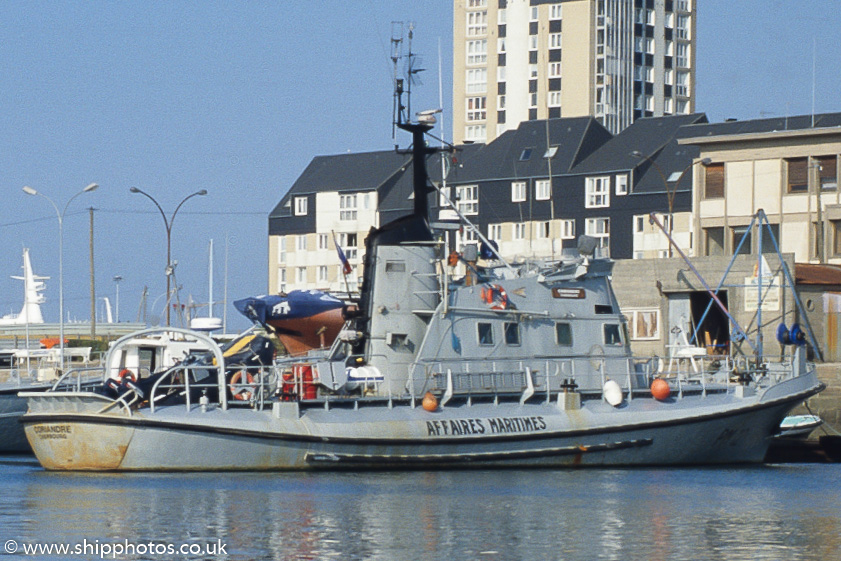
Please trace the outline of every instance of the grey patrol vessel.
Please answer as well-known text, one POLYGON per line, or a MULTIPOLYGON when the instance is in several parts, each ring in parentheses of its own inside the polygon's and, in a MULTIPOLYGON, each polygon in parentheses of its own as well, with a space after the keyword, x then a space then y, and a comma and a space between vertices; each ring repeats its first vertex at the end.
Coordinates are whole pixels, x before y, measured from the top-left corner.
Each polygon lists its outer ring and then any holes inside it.
POLYGON ((429 123, 405 122, 397 125, 413 134, 414 213, 371 231, 366 241, 364 277, 358 309, 329 349, 275 361, 258 358, 265 348, 248 357, 236 356, 260 339, 251 335, 225 349, 213 346, 211 355, 187 360, 169 370, 115 390, 115 371, 104 372, 113 392, 62 391, 26 394, 30 408, 21 421, 39 462, 49 470, 271 470, 564 466, 689 465, 760 462, 789 409, 823 388, 800 346, 783 362, 760 359, 737 361, 726 357, 692 375, 660 373, 654 361, 632 357, 625 324, 609 281, 613 262, 584 254, 565 262, 471 271, 472 280, 453 280, 443 245, 429 227, 427 204, 429 185, 424 163, 430 151, 423 142, 429 123))

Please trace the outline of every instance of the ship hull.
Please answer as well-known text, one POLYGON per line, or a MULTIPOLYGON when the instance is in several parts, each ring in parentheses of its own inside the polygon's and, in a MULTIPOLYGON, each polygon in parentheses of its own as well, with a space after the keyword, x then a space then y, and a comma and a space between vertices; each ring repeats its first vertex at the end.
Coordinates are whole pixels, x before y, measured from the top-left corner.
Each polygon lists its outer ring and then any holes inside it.
POLYGON ((597 399, 585 400, 580 409, 565 410, 555 402, 464 404, 427 412, 418 404, 367 405, 349 409, 300 409, 297 403, 276 403, 272 409, 257 412, 248 408, 212 409, 178 406, 158 408, 155 413, 111 409, 101 414, 104 398, 81 394, 30 394, 30 411, 22 418, 28 438, 42 466, 52 470, 158 471, 463 468, 468 467, 560 467, 730 464, 761 462, 782 418, 799 402, 822 389, 813 373, 786 382, 787 388, 748 397, 732 394, 687 396, 662 402, 639 396, 615 408, 597 399))
POLYGON ((29 392, 48 389, 49 385, 38 385, 20 386, 17 385, 0 389, 0 454, 11 453, 31 453, 32 451, 26 437, 20 420, 27 409, 27 399, 18 396, 18 392, 25 391, 29 392))

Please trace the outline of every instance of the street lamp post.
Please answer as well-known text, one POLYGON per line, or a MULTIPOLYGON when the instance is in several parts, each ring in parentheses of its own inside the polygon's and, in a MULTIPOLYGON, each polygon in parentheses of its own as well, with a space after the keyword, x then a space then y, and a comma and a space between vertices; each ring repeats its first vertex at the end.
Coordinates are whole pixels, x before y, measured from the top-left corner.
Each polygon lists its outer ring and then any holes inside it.
POLYGON ((167 237, 167 264, 165 269, 167 280, 167 309, 166 318, 167 326, 170 326, 170 307, 168 303, 170 295, 171 287, 172 259, 171 261, 171 232, 174 219, 178 211, 187 200, 195 196, 202 196, 207 194, 207 191, 203 189, 187 196, 179 203, 168 219, 161 206, 152 196, 136 187, 131 187, 130 192, 144 195, 152 201, 158 209, 164 221, 167 237))
POLYGON ((124 278, 120 275, 116 275, 112 278, 115 283, 116 296, 115 313, 115 323, 119 323, 119 284, 124 278))
POLYGON ((54 207, 57 215, 59 227, 59 297, 60 319, 59 323, 60 331, 59 337, 60 353, 60 367, 62 375, 65 369, 64 310, 63 285, 63 220, 70 203, 77 197, 83 193, 94 191, 98 188, 98 184, 92 183, 71 197, 66 204, 63 211, 59 211, 58 207, 52 199, 29 186, 24 186, 23 190, 26 194, 42 196, 54 207))
MULTIPOLYGON (((706 158, 693 162, 688 165, 683 169, 674 183, 674 187, 670 189, 668 181, 662 169, 654 160, 638 151, 635 150, 630 153, 631 156, 646 160, 653 166, 660 176, 666 190, 668 206, 668 230, 669 238, 672 239, 673 227, 673 208, 675 195, 685 174, 695 165, 700 163, 705 166, 711 164, 711 158, 706 158)), ((673 257, 671 239, 668 248, 668 258, 673 257)))

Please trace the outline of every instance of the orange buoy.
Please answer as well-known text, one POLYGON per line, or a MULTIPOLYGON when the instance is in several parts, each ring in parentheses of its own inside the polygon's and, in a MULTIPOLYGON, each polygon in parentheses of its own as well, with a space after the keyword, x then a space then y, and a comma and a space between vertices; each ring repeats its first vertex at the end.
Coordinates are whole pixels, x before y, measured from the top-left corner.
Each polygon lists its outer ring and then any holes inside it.
POLYGON ((655 378, 651 384, 650 389, 653 397, 658 400, 663 400, 667 399, 670 395, 670 387, 667 381, 661 378, 655 378))
POLYGON ((422 401, 422 405, 423 409, 429 412, 435 412, 438 408, 438 403, 437 399, 431 392, 427 392, 424 396, 422 401))

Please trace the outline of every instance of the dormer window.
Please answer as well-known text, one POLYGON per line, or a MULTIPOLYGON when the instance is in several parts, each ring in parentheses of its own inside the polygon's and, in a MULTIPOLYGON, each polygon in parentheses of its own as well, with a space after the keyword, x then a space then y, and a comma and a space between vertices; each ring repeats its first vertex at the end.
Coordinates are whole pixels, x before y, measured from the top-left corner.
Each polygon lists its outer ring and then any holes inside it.
POLYGON ((533 149, 531 148, 527 148, 523 149, 519 158, 520 161, 526 161, 530 159, 533 149))
POLYGON ((294 197, 294 216, 303 216, 307 215, 308 209, 308 200, 306 196, 302 197, 294 197))

